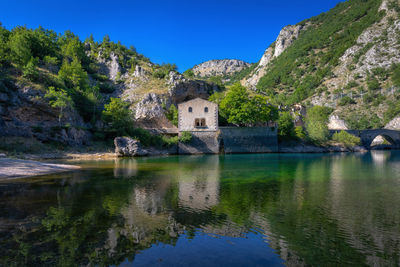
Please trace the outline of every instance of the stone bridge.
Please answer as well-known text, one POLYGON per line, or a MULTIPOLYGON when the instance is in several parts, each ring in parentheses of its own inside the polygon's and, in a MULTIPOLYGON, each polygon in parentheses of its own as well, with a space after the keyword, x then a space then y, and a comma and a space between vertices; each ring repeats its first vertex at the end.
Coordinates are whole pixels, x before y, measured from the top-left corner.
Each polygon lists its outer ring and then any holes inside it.
MULTIPOLYGON (((371 144, 376 137, 380 136, 384 137, 387 141, 391 143, 392 147, 396 148, 400 148, 400 131, 398 130, 382 129, 369 129, 367 130, 344 130, 347 132, 355 136, 360 137, 362 145, 369 149, 370 147, 371 149, 371 144)), ((335 132, 339 132, 342 130, 331 130, 330 132, 332 136, 335 132)))

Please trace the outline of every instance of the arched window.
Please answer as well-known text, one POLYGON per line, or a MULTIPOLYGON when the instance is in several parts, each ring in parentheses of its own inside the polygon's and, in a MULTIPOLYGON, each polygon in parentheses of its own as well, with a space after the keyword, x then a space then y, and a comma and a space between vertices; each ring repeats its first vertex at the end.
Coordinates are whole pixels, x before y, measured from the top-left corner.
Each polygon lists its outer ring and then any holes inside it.
POLYGON ((188 111, 189 112, 191 113, 193 111, 191 106, 190 108, 189 106, 188 111))
POLYGON ((208 113, 208 107, 205 107, 204 110, 205 113, 208 113))

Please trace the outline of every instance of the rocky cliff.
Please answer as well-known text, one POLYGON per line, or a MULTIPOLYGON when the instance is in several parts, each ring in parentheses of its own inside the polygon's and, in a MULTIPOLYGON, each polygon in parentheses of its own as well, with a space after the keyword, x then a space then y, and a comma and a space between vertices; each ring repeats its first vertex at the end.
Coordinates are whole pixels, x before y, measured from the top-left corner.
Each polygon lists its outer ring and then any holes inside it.
POLYGON ((218 76, 228 76, 240 71, 250 66, 250 64, 240 60, 232 59, 225 59, 223 60, 211 60, 200 64, 193 67, 192 70, 195 76, 205 78, 203 77, 218 76))
POLYGON ((257 84, 261 78, 266 74, 268 66, 274 58, 276 58, 282 54, 298 37, 301 31, 305 29, 305 26, 301 25, 290 25, 283 28, 280 32, 277 39, 271 46, 267 48, 259 62, 253 72, 247 77, 241 81, 242 84, 253 89, 254 89, 257 84))

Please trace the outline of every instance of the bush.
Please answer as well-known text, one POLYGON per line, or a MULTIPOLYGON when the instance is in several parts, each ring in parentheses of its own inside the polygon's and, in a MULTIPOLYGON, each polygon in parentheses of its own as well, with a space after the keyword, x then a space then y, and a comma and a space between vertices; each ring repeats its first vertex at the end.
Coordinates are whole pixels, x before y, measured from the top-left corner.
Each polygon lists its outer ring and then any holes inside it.
POLYGON ((345 131, 339 131, 341 132, 337 132, 332 136, 332 140, 336 142, 340 143, 346 146, 347 147, 353 147, 359 145, 360 145, 361 142, 359 137, 353 135, 348 133, 345 131))
POLYGON ((183 143, 188 143, 190 142, 192 138, 192 134, 190 132, 184 131, 183 133, 182 131, 180 138, 179 136, 179 141, 183 143))
POLYGON ((296 138, 300 139, 301 140, 305 140, 306 138, 307 137, 303 127, 301 126, 296 126, 294 132, 295 130, 295 134, 296 138))
POLYGON ((162 79, 166 77, 171 71, 175 71, 177 70, 177 66, 174 64, 164 64, 162 65, 157 67, 155 71, 153 73, 153 77, 160 79, 162 79))
POLYGON ((357 103, 354 100, 348 96, 344 96, 344 97, 340 99, 338 104, 339 106, 343 106, 357 103))

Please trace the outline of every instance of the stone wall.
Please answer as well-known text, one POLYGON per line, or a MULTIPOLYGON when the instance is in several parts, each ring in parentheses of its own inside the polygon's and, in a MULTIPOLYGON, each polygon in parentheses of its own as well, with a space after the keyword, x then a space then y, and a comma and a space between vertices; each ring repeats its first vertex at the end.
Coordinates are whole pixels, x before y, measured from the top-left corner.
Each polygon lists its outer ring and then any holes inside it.
POLYGON ((277 128, 275 127, 220 127, 220 132, 221 146, 220 150, 223 150, 225 154, 236 153, 265 153, 278 152, 277 128))
POLYGON ((219 147, 218 132, 214 131, 202 132, 198 132, 194 131, 196 132, 191 132, 192 136, 192 140, 188 143, 179 143, 178 148, 178 154, 219 154, 219 147))
POLYGON ((221 152, 226 154, 237 153, 265 153, 278 152, 277 129, 273 127, 248 127, 250 128, 242 127, 221 127, 218 132, 213 131, 203 132, 192 132, 192 141, 186 144, 180 143, 178 154, 216 154, 221 152))

